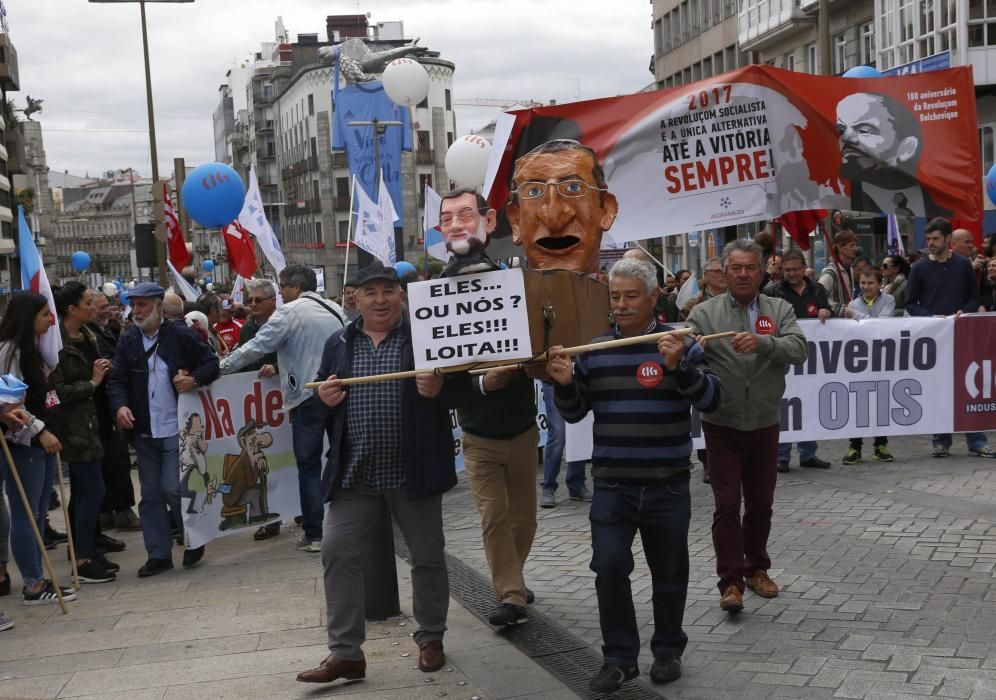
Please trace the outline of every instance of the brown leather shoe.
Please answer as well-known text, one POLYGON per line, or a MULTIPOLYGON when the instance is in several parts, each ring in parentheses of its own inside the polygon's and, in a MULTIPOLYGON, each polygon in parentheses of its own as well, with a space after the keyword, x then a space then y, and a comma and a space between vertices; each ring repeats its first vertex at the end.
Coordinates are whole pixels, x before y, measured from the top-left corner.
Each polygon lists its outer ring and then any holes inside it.
POLYGON ((768 575, 766 571, 762 570, 758 570, 746 579, 746 585, 758 595, 765 598, 773 598, 777 596, 779 592, 779 587, 768 575))
POLYGON ((743 610, 743 599, 742 594, 738 587, 734 584, 730 584, 725 590, 721 597, 720 606, 723 611, 730 613, 737 613, 743 610))
POLYGON ((424 672, 432 672, 437 671, 445 665, 446 660, 443 648, 443 644, 441 640, 432 640, 421 643, 418 663, 419 669, 424 672))
POLYGON ((311 683, 329 683, 340 678, 350 681, 365 679, 366 660, 345 660, 329 655, 317 668, 302 672, 297 675, 297 681, 311 683))

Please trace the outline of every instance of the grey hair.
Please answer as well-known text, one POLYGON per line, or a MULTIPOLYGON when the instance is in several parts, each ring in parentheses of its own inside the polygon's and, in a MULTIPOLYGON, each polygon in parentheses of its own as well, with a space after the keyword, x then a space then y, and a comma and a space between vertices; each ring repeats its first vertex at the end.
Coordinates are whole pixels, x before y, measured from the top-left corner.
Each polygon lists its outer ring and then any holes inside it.
POLYGON ((269 298, 275 297, 277 292, 276 286, 271 280, 264 278, 253 278, 245 281, 244 285, 245 289, 248 293, 261 292, 266 293, 269 298))
POLYGON ((756 243, 748 239, 735 239, 725 246, 722 253, 722 259, 723 271, 727 268, 729 256, 734 252, 744 252, 757 255, 759 264, 763 264, 764 258, 763 249, 756 243))
POLYGON ((281 282, 290 286, 298 286, 303 292, 307 291, 314 292, 317 290, 317 279, 315 273, 311 268, 298 264, 288 264, 279 274, 279 278, 281 282))
POLYGON ((641 279, 645 284, 648 294, 657 288, 657 279, 656 268, 650 263, 644 260, 629 258, 622 258, 615 262, 609 272, 609 278, 610 282, 617 277, 622 277, 641 279))

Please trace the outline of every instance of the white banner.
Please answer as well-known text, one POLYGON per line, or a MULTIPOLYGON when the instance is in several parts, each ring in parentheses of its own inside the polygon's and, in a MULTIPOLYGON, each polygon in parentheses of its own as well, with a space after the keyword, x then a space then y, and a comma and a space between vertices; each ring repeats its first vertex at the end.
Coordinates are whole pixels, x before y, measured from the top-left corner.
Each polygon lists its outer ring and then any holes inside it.
POLYGON ((296 462, 293 452, 289 415, 285 412, 278 377, 260 379, 253 372, 229 375, 198 391, 181 394, 178 401, 180 428, 180 479, 181 507, 188 547, 197 547, 232 532, 294 517, 301 513, 296 462))
MULTIPOLYGON (((808 320, 799 322, 809 345, 809 358, 804 364, 787 368, 785 393, 781 401, 781 443, 883 436, 920 435, 996 429, 996 406, 991 358, 996 351, 996 314, 973 314, 955 318, 904 317, 860 320, 833 319, 824 324, 808 320)), ((592 451, 591 415, 583 422, 567 427, 567 460, 589 459, 592 451)), ((693 411, 693 447, 704 448, 699 415, 693 411)))
POLYGON ((412 323, 412 338, 416 369, 431 369, 479 362, 528 358, 532 354, 522 269, 510 269, 414 283, 407 287, 412 323))

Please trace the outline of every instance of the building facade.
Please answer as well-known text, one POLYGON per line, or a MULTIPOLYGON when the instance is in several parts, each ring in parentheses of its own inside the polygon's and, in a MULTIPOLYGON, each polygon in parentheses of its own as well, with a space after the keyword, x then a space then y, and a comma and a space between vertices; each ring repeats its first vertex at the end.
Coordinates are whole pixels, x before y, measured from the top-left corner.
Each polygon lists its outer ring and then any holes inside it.
POLYGON ((19 264, 15 258, 17 230, 15 220, 16 212, 11 177, 23 169, 25 156, 23 134, 18 127, 17 120, 12 107, 12 97, 9 93, 20 91, 20 82, 16 49, 4 23, 3 30, 0 34, 0 98, 4 103, 3 115, 0 119, 0 184, 0 296, 4 300, 15 285, 20 286, 19 264))
MULTIPOLYGON (((251 163, 255 166, 265 209, 288 261, 323 270, 330 295, 343 284, 350 222, 350 178, 345 151, 332 151, 333 105, 333 67, 319 56, 319 49, 353 38, 363 38, 372 52, 407 44, 401 22, 369 23, 365 15, 334 15, 326 17, 326 36, 321 41, 317 34, 299 34, 293 43, 280 19, 275 23, 275 41, 263 45, 244 75, 229 71, 228 80, 219 90, 220 99, 215 121, 215 150, 224 150, 224 157, 246 177, 251 163), (233 100, 234 125, 220 129, 228 98, 233 100), (245 96, 245 109, 241 109, 236 95, 241 86, 245 96)), ((402 155, 403 193, 402 210, 407 252, 412 259, 421 257, 421 227, 424 185, 449 189, 443 165, 446 151, 456 136, 452 97, 453 64, 431 51, 419 59, 430 76, 430 95, 414 109, 416 150, 402 155), (412 157, 417 169, 413 174, 412 157)), ((357 264, 355 251, 348 266, 357 264)))

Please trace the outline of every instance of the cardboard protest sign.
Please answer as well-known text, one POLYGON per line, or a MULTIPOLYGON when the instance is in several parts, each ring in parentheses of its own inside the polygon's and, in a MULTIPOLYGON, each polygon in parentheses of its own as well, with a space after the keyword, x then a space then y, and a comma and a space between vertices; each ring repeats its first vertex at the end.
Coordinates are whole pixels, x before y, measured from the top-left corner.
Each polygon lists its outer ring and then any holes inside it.
POLYGON ((508 201, 510 177, 515 159, 551 138, 573 138, 592 148, 604 168, 608 191, 618 200, 618 215, 611 229, 612 239, 621 242, 776 218, 793 210, 842 209, 901 216, 954 217, 981 237, 982 179, 972 71, 970 66, 897 77, 858 79, 813 75, 754 65, 672 89, 516 111, 513 124, 496 139, 489 168, 496 176, 487 198, 496 209, 508 201))
POLYGON ((416 369, 432 369, 487 361, 523 359, 531 356, 529 325, 522 269, 512 269, 413 283, 407 287, 412 324, 412 338, 416 369))

